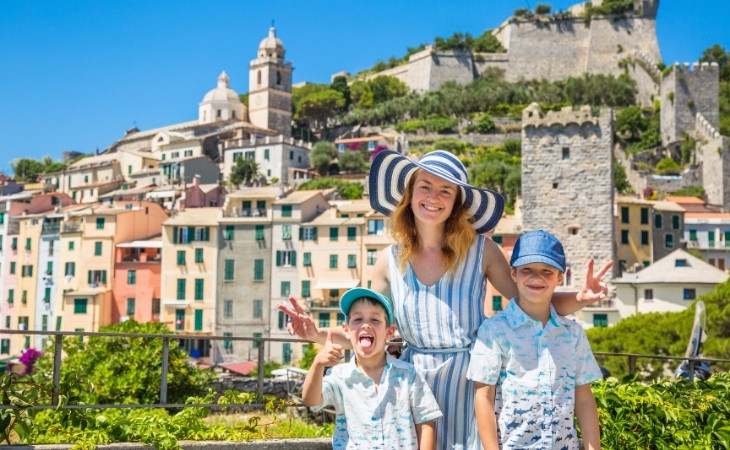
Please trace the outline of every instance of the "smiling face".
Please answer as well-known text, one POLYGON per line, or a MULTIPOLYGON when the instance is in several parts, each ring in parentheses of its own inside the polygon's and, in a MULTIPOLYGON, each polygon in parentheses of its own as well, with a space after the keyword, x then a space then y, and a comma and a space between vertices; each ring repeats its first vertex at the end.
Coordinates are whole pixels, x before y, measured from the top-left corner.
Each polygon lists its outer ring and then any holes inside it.
POLYGON ((395 325, 388 323, 387 314, 384 307, 378 303, 365 299, 354 301, 350 308, 347 322, 343 324, 343 328, 352 345, 358 364, 368 360, 376 360, 380 358, 385 358, 385 343, 395 334, 395 325))
POLYGON ((411 200, 411 208, 417 221, 421 221, 429 223, 442 223, 446 221, 451 214, 458 196, 459 190, 458 186, 442 179, 424 170, 418 170, 414 176, 415 178, 411 200))
POLYGON ((528 303, 549 305, 554 291, 556 287, 562 284, 563 280, 563 273, 556 268, 548 264, 538 262, 511 268, 511 275, 518 288, 520 302, 528 303))

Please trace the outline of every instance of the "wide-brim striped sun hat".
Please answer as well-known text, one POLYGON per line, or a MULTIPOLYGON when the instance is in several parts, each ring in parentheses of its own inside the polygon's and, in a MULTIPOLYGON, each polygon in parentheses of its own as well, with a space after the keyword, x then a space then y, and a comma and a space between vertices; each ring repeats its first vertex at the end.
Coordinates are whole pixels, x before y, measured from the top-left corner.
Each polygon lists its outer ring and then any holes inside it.
POLYGON ((390 150, 383 150, 376 155, 371 165, 369 176, 369 195, 371 207, 377 211, 389 216, 401 201, 410 177, 420 168, 461 188, 463 206, 473 217, 472 225, 477 233, 483 233, 493 229, 501 218, 504 208, 504 200, 502 195, 492 190, 474 187, 468 183, 468 177, 466 169, 456 156, 444 150, 437 150, 427 154, 417 161, 411 159, 397 152, 390 150))

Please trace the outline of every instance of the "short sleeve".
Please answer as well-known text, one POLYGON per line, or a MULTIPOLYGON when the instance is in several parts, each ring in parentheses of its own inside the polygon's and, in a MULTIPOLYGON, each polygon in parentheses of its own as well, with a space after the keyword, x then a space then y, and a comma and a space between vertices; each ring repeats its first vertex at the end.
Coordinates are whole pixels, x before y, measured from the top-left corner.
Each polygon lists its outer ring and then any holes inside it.
POLYGON ((328 406, 332 406, 337 411, 342 411, 344 408, 342 402, 342 396, 340 395, 341 389, 340 389, 337 381, 337 377, 332 374, 324 376, 322 383, 322 390, 323 402, 319 405, 311 407, 313 412, 318 412, 328 406))
POLYGON ((575 385, 578 386, 589 383, 603 377, 600 368, 597 363, 591 349, 586 335, 583 329, 579 327, 576 348, 576 362, 575 385))
POLYGON ((479 328, 477 339, 471 351, 471 356, 467 374, 467 378, 473 381, 485 384, 496 385, 499 378, 502 362, 502 352, 497 337, 496 329, 497 327, 497 321, 493 319, 487 319, 479 328))
POLYGON ((443 416, 436 399, 421 373, 412 368, 412 379, 410 393, 409 393, 413 423, 418 424, 437 419, 443 416))

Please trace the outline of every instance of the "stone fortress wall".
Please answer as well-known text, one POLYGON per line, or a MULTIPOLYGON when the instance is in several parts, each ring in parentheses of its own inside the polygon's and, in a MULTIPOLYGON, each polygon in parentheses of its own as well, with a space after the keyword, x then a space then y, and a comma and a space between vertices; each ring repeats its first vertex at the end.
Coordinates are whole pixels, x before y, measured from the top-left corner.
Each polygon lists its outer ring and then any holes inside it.
POLYGON ((661 134, 664 144, 681 139, 683 131, 694 130, 696 123, 696 116, 699 112, 715 129, 719 126, 719 66, 715 63, 695 63, 690 66, 688 63, 680 64, 676 63, 672 68, 671 72, 662 79, 661 86, 661 134))
POLYGON ((614 221, 605 219, 613 216, 613 174, 612 153, 614 116, 612 109, 603 109, 597 117, 592 115, 589 106, 574 112, 569 106, 558 112, 543 113, 539 106, 534 103, 523 111, 522 122, 522 195, 523 227, 525 231, 543 229, 552 233, 563 242, 574 288, 584 280, 587 261, 592 258, 600 263, 614 258, 614 221))

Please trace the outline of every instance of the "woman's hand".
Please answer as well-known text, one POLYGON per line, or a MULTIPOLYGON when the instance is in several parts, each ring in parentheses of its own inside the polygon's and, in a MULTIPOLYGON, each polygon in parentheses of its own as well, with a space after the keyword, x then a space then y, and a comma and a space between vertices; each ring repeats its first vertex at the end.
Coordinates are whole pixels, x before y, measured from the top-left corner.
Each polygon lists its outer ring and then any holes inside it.
POLYGON ((594 259, 589 259, 585 282, 582 288, 578 293, 576 297, 579 303, 588 304, 605 299, 608 293, 607 285, 601 279, 613 265, 613 261, 610 261, 603 266, 599 272, 594 275, 594 259))
POLYGON ((283 304, 278 305, 278 309, 287 314, 287 328, 291 336, 295 334, 299 337, 303 339, 315 342, 318 342, 319 335, 318 330, 313 321, 306 313, 298 301, 293 296, 289 296, 289 300, 293 308, 291 308, 283 304))

